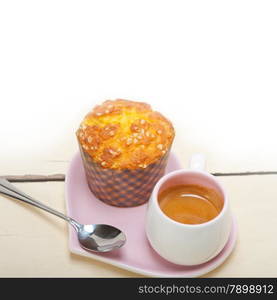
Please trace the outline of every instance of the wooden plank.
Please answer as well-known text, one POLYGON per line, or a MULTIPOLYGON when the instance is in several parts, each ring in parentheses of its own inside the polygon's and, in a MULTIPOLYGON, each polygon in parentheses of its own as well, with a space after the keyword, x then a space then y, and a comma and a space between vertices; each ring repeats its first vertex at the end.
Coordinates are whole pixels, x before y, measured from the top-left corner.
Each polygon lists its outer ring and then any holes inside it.
MULTIPOLYGON (((0 196, 0 211, 2 212, 0 220, 0 245, 1 249, 0 264, 0 277, 10 276, 15 277, 101 277, 136 277, 141 275, 122 270, 94 260, 71 254, 68 248, 68 228, 66 223, 58 218, 27 204, 0 196)), ((275 186, 277 179, 277 175, 270 175, 266 176, 242 176, 218 177, 226 189, 230 200, 232 210, 238 222, 238 242, 232 255, 219 268, 204 276, 217 277, 277 277, 277 263, 276 259, 277 247, 276 239, 272 238, 276 234, 277 222, 276 215, 277 207, 275 186)), ((62 212, 65 212, 64 189, 64 182, 38 182, 34 183, 16 183, 16 186, 35 198, 62 212)))

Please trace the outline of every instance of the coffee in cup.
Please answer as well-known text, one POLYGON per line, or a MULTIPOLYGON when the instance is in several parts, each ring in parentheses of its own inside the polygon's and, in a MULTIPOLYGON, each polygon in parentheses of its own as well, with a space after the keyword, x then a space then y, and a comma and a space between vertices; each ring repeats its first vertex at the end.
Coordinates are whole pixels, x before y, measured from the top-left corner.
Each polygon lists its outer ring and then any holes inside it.
POLYGON ((191 161, 190 169, 186 170, 184 169, 173 171, 162 177, 155 186, 148 204, 146 219, 146 235, 153 249, 164 258, 169 261, 176 264, 190 266, 204 263, 212 259, 221 252, 227 242, 230 235, 232 223, 232 216, 227 195, 223 187, 217 179, 209 173, 204 171, 204 158, 200 155, 194 155, 191 161))
POLYGON ((177 222, 185 224, 199 224, 207 222, 211 220, 217 216, 220 212, 223 206, 223 200, 221 195, 214 189, 199 185, 193 184, 183 184, 181 185, 173 186, 166 189, 158 195, 158 201, 161 209, 165 215, 177 222))

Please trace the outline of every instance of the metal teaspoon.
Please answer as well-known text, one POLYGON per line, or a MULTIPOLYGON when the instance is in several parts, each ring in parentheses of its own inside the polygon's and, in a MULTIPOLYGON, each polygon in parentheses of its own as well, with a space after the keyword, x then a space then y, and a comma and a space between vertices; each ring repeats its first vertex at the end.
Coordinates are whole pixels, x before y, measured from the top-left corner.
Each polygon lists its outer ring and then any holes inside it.
POLYGON ((120 230, 112 226, 103 224, 96 224, 84 225, 79 223, 73 219, 55 210, 32 198, 18 189, 8 181, 4 178, 0 178, 0 193, 8 196, 15 199, 20 200, 27 203, 42 209, 63 219, 70 223, 73 226, 77 233, 79 242, 82 247, 87 250, 95 252, 107 252, 119 248, 124 245, 126 241, 126 237, 124 233, 120 230))

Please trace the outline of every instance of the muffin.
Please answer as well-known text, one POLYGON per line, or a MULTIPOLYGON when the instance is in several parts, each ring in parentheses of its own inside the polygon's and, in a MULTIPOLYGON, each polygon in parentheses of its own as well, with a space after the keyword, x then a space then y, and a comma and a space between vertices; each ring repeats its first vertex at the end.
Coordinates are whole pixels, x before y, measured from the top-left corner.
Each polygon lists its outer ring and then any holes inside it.
POLYGON ((108 204, 116 206, 125 207, 135 206, 145 203, 149 198, 153 188, 157 181, 163 176, 167 162, 169 153, 174 137, 174 129, 170 121, 158 112, 152 110, 150 104, 120 99, 115 100, 107 100, 102 104, 97 106, 90 112, 85 117, 76 133, 79 144, 85 171, 89 187, 93 194, 100 200, 108 204))

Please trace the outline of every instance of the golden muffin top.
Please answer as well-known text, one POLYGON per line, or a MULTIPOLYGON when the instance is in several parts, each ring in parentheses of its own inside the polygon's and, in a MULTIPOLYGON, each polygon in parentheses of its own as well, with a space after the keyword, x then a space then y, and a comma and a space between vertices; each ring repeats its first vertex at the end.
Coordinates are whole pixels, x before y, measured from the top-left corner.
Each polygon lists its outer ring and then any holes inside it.
POLYGON ((174 138, 174 129, 170 121, 158 112, 152 110, 150 105, 142 102, 138 102, 120 99, 108 100, 102 104, 95 107, 85 117, 76 133, 80 144, 84 150, 89 154, 93 161, 99 163, 103 168, 120 169, 130 169, 145 168, 159 159, 169 150, 174 138))

